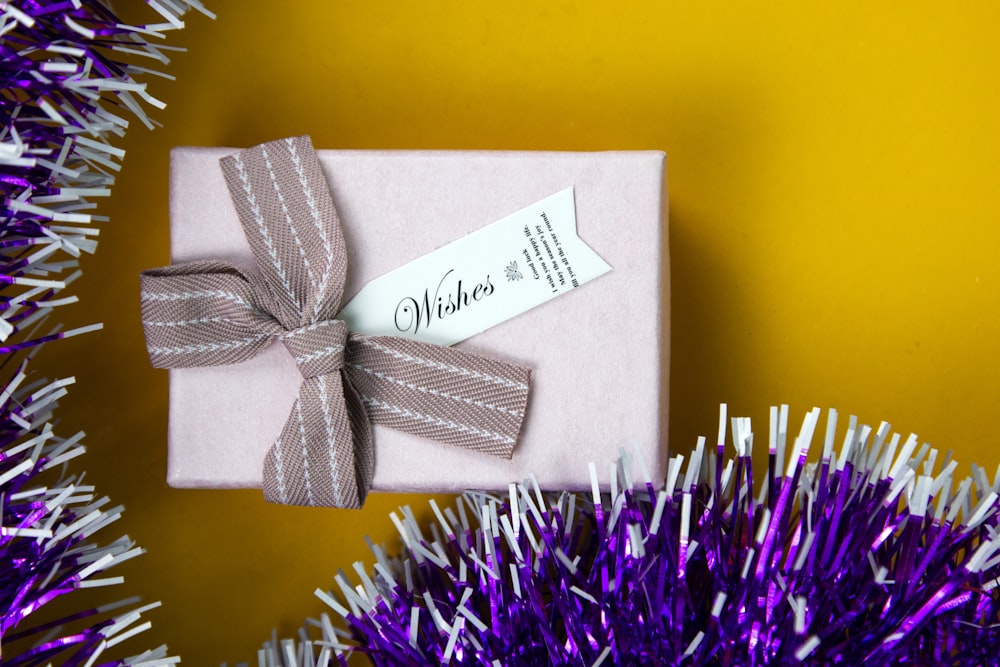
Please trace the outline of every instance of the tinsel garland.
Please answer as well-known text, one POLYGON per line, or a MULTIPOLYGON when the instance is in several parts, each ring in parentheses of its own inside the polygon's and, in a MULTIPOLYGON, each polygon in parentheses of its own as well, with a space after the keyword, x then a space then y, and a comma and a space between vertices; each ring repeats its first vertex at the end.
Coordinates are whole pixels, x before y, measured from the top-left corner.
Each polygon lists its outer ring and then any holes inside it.
POLYGON ((356 562, 353 587, 344 572, 336 574, 337 592, 316 592, 337 614, 309 621, 297 640, 270 641, 257 653, 260 666, 305 667, 346 663, 350 653, 364 653, 377 665, 996 665, 1000 651, 998 498, 1000 475, 992 481, 975 465, 971 479, 953 480, 956 463, 912 435, 904 440, 885 423, 875 430, 852 418, 837 449, 837 412, 830 411, 818 460, 807 462, 820 411, 808 412, 798 436, 787 447, 787 407, 772 409, 767 473, 755 482, 752 464, 753 435, 747 418, 730 421, 735 457, 725 459, 727 416, 723 406, 717 448, 706 448, 703 438, 685 466, 684 455, 671 458, 667 480, 632 482, 628 458, 621 458, 611 477, 610 492, 600 492, 593 466, 591 494, 541 493, 533 479, 510 487, 506 498, 471 492, 443 512, 431 502, 437 522, 421 528, 408 507, 391 516, 402 538, 402 554, 389 558, 383 547, 373 545, 374 572, 356 562))
POLYGON ((77 301, 65 289, 79 274, 78 257, 96 250, 98 230, 95 224, 107 218, 93 213, 93 199, 108 196, 125 152, 112 143, 128 129, 130 116, 153 128, 145 107, 163 108, 136 76, 171 76, 129 61, 166 65, 171 47, 160 44, 166 32, 184 27, 181 17, 192 8, 211 16, 198 0, 147 0, 160 22, 141 25, 125 25, 104 2, 20 0, 0 3, 0 73, 5 81, 0 101, 0 194, 5 202, 0 227, 0 346, 7 377, 0 395, 0 660, 5 666, 55 664, 91 666, 97 664, 162 665, 178 662, 161 647, 122 661, 105 662, 112 647, 149 627, 141 616, 157 604, 138 606, 134 598, 109 607, 81 610, 55 622, 34 622, 42 608, 76 590, 119 583, 121 578, 102 575, 110 568, 141 553, 126 536, 101 546, 91 541, 96 533, 119 517, 122 507, 111 507, 70 468, 83 451, 82 432, 65 439, 54 434, 50 413, 73 379, 50 383, 26 380, 26 363, 17 364, 12 355, 26 348, 99 328, 99 323, 65 331, 41 329, 54 308, 77 301))

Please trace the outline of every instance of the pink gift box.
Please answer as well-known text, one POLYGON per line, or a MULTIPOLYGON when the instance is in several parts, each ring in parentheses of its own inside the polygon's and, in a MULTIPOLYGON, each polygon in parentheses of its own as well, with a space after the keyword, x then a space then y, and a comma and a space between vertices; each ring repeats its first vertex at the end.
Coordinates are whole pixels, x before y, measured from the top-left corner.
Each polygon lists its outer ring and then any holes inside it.
MULTIPOLYGON (((666 470, 669 360, 669 272, 664 154, 657 151, 579 153, 527 152, 361 151, 319 150, 319 156, 344 228, 349 264, 344 304, 368 281, 565 188, 574 186, 578 235, 612 266, 611 272, 459 344, 465 350, 532 367, 532 391, 520 440, 510 461, 442 444, 375 425, 374 491, 457 492, 470 488, 501 489, 534 473, 542 488, 578 490, 591 486, 587 463, 594 462, 604 483, 620 449, 641 456, 654 480, 663 479, 666 470)), ((286 421, 303 378, 283 345, 274 344, 258 357, 237 365, 170 370, 168 484, 177 487, 214 488, 260 487, 264 457, 286 421)), ((218 259, 256 270, 218 162, 237 149, 183 147, 172 150, 170 192, 171 262, 218 259)), ((641 479, 641 467, 633 462, 633 477, 641 479)))

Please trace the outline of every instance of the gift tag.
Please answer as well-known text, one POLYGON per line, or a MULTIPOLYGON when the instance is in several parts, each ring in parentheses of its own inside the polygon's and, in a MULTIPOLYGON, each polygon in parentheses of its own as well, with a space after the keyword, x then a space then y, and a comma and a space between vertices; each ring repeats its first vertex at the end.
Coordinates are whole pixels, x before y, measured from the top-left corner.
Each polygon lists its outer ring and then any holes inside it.
POLYGON ((344 307, 338 317, 346 322, 352 331, 366 334, 399 336, 442 345, 452 345, 561 295, 611 270, 610 266, 577 236, 574 190, 570 187, 520 210, 370 282, 344 307))

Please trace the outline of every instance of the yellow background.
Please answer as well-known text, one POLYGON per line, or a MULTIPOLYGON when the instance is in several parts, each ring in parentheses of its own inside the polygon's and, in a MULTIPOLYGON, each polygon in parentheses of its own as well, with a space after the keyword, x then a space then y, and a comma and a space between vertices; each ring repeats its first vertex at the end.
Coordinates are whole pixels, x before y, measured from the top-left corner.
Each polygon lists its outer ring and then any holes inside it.
POLYGON ((310 133, 319 148, 574 149, 663 149, 669 157, 672 301, 671 450, 687 453, 700 433, 714 437, 718 402, 729 401, 732 414, 752 416, 763 450, 768 406, 788 401, 795 423, 812 405, 837 407, 870 423, 885 419, 966 461, 996 468, 1000 308, 1000 204, 996 184, 1000 152, 999 7, 992 2, 947 9, 941 3, 581 2, 276 2, 211 0, 216 22, 194 15, 174 41, 189 48, 168 67, 177 82, 156 82, 151 90, 170 105, 155 115, 166 127, 151 133, 135 123, 122 145, 128 152, 124 170, 104 211, 112 217, 77 289, 83 304, 62 311, 68 325, 104 321, 104 332, 48 345, 34 368, 50 376, 76 374, 80 380, 61 412, 63 433, 86 429, 90 452, 81 463, 101 492, 126 505, 126 518, 104 537, 127 532, 150 552, 124 568, 128 583, 106 597, 136 593, 165 602, 150 631, 132 643, 132 650, 165 642, 190 665, 250 659, 274 626, 285 636, 322 607, 311 591, 333 586, 332 574, 368 554, 362 538, 392 539, 387 512, 404 502, 423 509, 425 497, 376 495, 361 512, 280 508, 266 505, 257 492, 181 491, 165 487, 166 373, 148 368, 139 322, 137 273, 168 262, 167 199, 168 149, 176 144, 245 146, 291 134, 310 133))

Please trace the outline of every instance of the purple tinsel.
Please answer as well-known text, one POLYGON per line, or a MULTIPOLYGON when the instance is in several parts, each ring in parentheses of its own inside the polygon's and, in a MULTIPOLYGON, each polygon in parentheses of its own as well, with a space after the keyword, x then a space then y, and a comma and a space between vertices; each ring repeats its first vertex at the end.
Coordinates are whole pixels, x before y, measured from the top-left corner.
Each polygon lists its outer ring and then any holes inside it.
POLYGON ((806 463, 820 411, 809 412, 786 460, 787 407, 773 410, 768 470, 762 484, 753 480, 750 420, 731 420, 735 459, 724 460, 726 419, 723 411, 718 448, 706 448, 703 438, 684 469, 682 455, 671 459, 666 482, 632 484, 627 458, 620 461, 609 492, 598 492, 595 472, 592 494, 541 494, 533 481, 511 486, 508 498, 469 493, 443 513, 432 503, 437 522, 422 530, 407 507, 392 518, 402 534, 403 554, 390 559, 376 546, 374 572, 355 564, 359 585, 352 588, 343 572, 337 575, 338 593, 316 593, 343 618, 337 628, 326 616, 307 625, 298 641, 272 642, 259 652, 260 664, 304 667, 345 660, 351 652, 365 653, 376 665, 800 665, 995 665, 1000 651, 1000 601, 996 590, 1000 568, 997 505, 1000 477, 990 483, 982 469, 973 467, 973 478, 953 485, 954 462, 940 461, 938 451, 910 436, 904 441, 884 424, 874 431, 851 418, 839 451, 834 448, 837 414, 831 410, 818 462, 806 463), (310 626, 323 638, 310 639, 310 626))
POLYGON ((92 214, 94 198, 107 196, 125 152, 111 143, 126 132, 129 115, 152 127, 143 105, 163 108, 135 75, 167 76, 128 61, 167 63, 167 46, 151 44, 164 38, 164 32, 184 27, 180 17, 191 8, 207 13, 198 0, 160 0, 147 2, 162 22, 138 26, 125 25, 103 2, 89 0, 0 2, 0 74, 4 83, 0 99, 0 195, 5 203, 0 223, 0 352, 8 370, 0 389, 0 659, 3 665, 167 665, 175 662, 162 647, 122 661, 98 662, 104 652, 150 626, 140 617, 159 603, 137 607, 134 599, 106 607, 76 612, 55 622, 39 623, 37 612, 55 600, 80 589, 119 583, 121 577, 103 577, 104 571, 142 552, 124 537, 102 547, 90 541, 95 533, 118 518, 122 507, 109 507, 67 464, 84 451, 81 434, 61 439, 52 430, 51 412, 71 381, 27 381, 23 362, 19 368, 10 355, 22 349, 99 328, 96 324, 66 331, 39 329, 54 308, 77 301, 62 292, 79 274, 77 258, 96 249, 97 230, 93 224, 106 218, 92 214))

